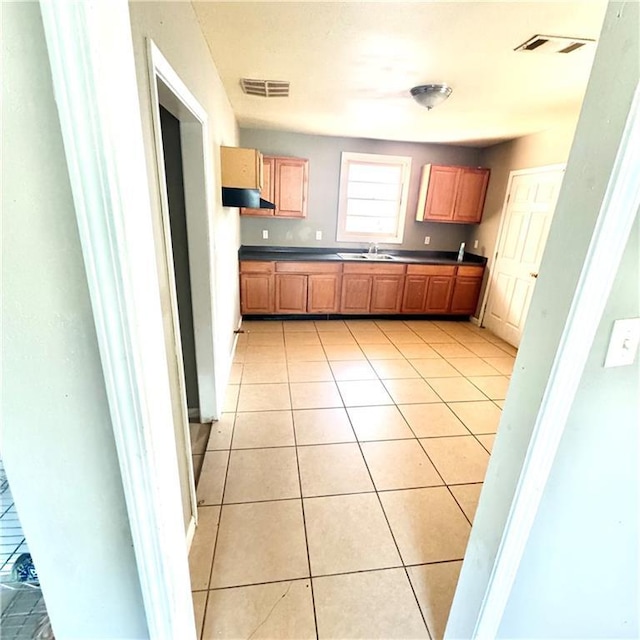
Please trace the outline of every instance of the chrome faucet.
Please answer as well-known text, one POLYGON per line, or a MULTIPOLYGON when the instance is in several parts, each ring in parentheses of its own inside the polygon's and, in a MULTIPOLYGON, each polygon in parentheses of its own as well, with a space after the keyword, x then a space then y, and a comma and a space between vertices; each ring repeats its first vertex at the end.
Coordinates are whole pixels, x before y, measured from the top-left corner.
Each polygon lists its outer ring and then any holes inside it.
POLYGON ((378 252, 378 244, 373 242, 369 244, 368 253, 371 254, 377 254, 378 252))

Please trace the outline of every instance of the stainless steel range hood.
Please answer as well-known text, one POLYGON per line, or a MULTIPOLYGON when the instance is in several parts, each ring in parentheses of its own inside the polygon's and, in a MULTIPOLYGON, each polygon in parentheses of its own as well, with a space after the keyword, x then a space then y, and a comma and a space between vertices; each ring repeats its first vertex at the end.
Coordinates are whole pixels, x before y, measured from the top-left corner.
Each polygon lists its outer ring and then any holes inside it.
POLYGON ((222 202, 223 206, 248 208, 257 209, 269 209, 273 210, 276 208, 274 204, 260 197, 260 189, 252 189, 228 187, 222 187, 222 202))

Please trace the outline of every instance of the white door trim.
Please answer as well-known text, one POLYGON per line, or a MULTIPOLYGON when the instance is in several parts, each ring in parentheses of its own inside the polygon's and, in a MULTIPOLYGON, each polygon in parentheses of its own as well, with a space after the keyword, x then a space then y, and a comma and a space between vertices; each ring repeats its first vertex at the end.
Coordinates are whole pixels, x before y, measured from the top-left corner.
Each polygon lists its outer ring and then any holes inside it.
POLYGON ((505 528, 473 634, 474 639, 483 640, 496 637, 520 563, 582 375, 587 359, 636 216, 640 206, 640 193, 637 174, 640 158, 640 88, 636 88, 634 97, 579 280, 548 380, 505 528))
POLYGON ((502 241, 502 237, 505 230, 505 221, 514 178, 517 176, 544 173, 562 170, 566 169, 566 163, 559 163, 557 164, 547 165, 511 171, 509 177, 502 208, 500 221, 496 238, 495 248, 492 255, 488 257, 487 270, 490 275, 482 301, 478 318, 478 325, 482 327, 492 289, 494 288, 494 283, 496 275, 494 267, 497 261, 498 254, 502 241))
POLYGON ((196 638, 181 502, 158 277, 156 268, 151 207, 128 6, 125 0, 88 3, 53 0, 41 3, 42 16, 87 277, 133 543, 150 639, 196 638))

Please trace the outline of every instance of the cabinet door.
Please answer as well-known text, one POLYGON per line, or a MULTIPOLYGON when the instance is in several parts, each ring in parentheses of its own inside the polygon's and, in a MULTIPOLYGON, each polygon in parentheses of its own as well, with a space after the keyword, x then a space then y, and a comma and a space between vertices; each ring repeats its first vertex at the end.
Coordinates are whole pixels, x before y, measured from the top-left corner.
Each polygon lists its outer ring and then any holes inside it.
POLYGON ((455 314, 465 315, 469 315, 474 313, 477 307, 481 286, 482 278, 478 278, 462 276, 457 276, 455 282, 450 311, 455 314))
POLYGON ((371 313, 399 313, 401 306, 403 290, 403 284, 404 276, 386 275, 380 275, 378 276, 373 276, 373 282, 370 309, 371 313))
POLYGON ((241 310, 242 314, 260 314, 273 313, 273 275, 262 273, 247 273, 240 276, 241 302, 241 310))
POLYGON ((295 274, 275 275, 275 309, 276 313, 306 313, 307 309, 307 276, 295 274))
POLYGON ((296 158, 276 158, 274 188, 276 209, 274 214, 278 217, 295 217, 302 218, 306 217, 307 206, 308 160, 296 158))
POLYGON ((424 311, 428 280, 428 276, 409 276, 406 277, 401 311, 404 313, 423 313, 424 311))
POLYGON ((341 305, 340 309, 341 313, 350 314, 357 314, 368 313, 371 299, 372 285, 372 276, 368 275, 344 275, 342 279, 341 305))
POLYGON ((455 205, 454 221, 468 223, 478 223, 481 221, 489 176, 489 169, 462 168, 455 205))
POLYGON ((454 216, 454 211, 456 200, 456 195, 461 172, 459 167, 438 166, 434 165, 430 169, 427 197, 425 207, 424 219, 436 221, 452 221, 454 216))
POLYGON ((341 277, 336 274, 315 274, 308 276, 308 286, 307 309, 308 313, 337 313, 340 308, 340 287, 341 277))
MULTIPOLYGON (((269 202, 274 203, 274 174, 275 158, 271 157, 263 157, 263 185, 261 191, 261 197, 269 202)), ((266 209, 240 208, 240 215, 262 216, 273 217, 274 215, 274 210, 266 209)))
POLYGON ((427 295, 424 309, 426 313, 448 313, 450 307, 454 282, 454 278, 450 276, 431 276, 429 279, 427 295))

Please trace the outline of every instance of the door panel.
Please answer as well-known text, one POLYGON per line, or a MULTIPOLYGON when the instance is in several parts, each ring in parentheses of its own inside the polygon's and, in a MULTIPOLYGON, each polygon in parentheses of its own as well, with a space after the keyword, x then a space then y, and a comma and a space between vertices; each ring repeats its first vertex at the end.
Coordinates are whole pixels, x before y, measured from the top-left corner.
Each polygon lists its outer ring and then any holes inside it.
POLYGON ((308 161, 299 159, 285 159, 277 158, 276 163, 275 186, 275 195, 278 205, 275 215, 286 217, 306 217, 307 170, 308 161))
POLYGON ((514 346, 518 346, 525 323, 552 218, 564 173, 562 169, 536 171, 512 176, 500 237, 498 241, 498 251, 493 271, 484 323, 494 333, 514 346))
POLYGON ((429 184, 425 209, 425 219, 438 220, 452 220, 453 218, 456 194, 460 177, 460 171, 457 167, 433 166, 432 165, 429 178, 429 184))
POLYGON ((381 276, 374 276, 373 280, 370 309, 372 313, 399 313, 402 299, 404 276, 385 275, 381 276))
POLYGON ((428 290, 426 299, 425 308, 425 313, 447 313, 450 308, 454 282, 454 278, 450 276, 432 276, 429 280, 428 290))
POLYGON ((307 280, 308 276, 295 274, 284 274, 275 276, 275 313, 306 313, 307 309, 307 280))
POLYGON ((372 276, 368 275, 344 275, 342 281, 341 308, 341 313, 369 313, 369 308, 371 299, 372 283, 372 276))
POLYGON ((338 313, 340 306, 340 276, 335 274, 308 275, 308 296, 307 309, 309 313, 338 313))
POLYGON ((403 313, 423 313, 424 311, 428 281, 428 276, 407 276, 405 280, 405 285, 402 305, 401 309, 403 313))

